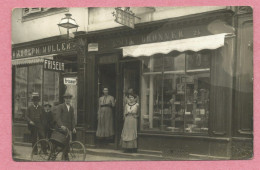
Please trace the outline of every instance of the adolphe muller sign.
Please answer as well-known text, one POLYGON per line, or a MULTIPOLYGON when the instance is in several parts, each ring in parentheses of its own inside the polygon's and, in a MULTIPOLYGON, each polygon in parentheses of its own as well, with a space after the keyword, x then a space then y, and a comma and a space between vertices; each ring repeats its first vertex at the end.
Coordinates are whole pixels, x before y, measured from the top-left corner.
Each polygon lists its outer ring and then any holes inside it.
POLYGON ((50 54, 56 54, 64 52, 69 51, 75 50, 75 43, 71 41, 69 42, 53 42, 48 44, 36 46, 32 46, 13 48, 12 51, 12 59, 21 58, 29 57, 38 56, 50 54))

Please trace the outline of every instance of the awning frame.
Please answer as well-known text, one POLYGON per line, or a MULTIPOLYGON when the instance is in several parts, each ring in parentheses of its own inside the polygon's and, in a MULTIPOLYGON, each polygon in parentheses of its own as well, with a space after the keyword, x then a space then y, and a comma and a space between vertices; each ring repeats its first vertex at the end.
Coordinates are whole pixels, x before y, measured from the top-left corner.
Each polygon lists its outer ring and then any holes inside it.
MULTIPOLYGON (((168 54, 174 51, 182 52, 187 51, 192 51, 197 52, 199 51, 208 49, 209 50, 213 50, 221 47, 224 46, 225 40, 226 37, 230 37, 229 33, 220 33, 222 34, 218 34, 203 36, 192 38, 183 39, 160 42, 152 43, 137 45, 130 46, 120 47, 123 51, 123 57, 132 57, 151 56, 157 54, 168 54)), ((234 35, 232 34, 231 34, 232 37, 234 35)))
POLYGON ((39 64, 44 62, 44 59, 49 59, 53 60, 53 56, 55 55, 43 55, 45 56, 40 56, 25 58, 13 59, 12 62, 12 66, 26 65, 33 64, 39 64))

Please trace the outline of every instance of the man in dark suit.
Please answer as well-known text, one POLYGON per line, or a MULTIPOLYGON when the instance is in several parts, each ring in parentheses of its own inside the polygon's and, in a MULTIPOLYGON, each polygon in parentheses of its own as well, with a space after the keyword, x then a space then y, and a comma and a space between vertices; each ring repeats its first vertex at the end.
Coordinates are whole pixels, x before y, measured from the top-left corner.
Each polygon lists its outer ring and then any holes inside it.
POLYGON ((69 149, 69 143, 71 139, 72 138, 71 133, 76 133, 75 124, 74 112, 74 108, 71 105, 71 103, 72 95, 68 93, 65 93, 63 97, 65 102, 64 103, 57 106, 55 110, 56 114, 56 123, 58 127, 65 131, 68 129, 70 134, 69 133, 70 137, 68 139, 67 143, 65 146, 62 157, 62 160, 69 160, 68 155, 69 149))
MULTIPOLYGON (((39 93, 33 91, 32 96, 33 105, 30 105, 27 110, 25 117, 28 123, 28 127, 31 132, 32 146, 33 147, 37 141, 37 137, 38 135, 40 140, 41 139, 45 138, 43 125, 42 122, 43 109, 42 106, 39 105, 40 97, 39 98, 39 93)), ((34 154, 37 154, 38 152, 37 150, 33 150, 34 154)))

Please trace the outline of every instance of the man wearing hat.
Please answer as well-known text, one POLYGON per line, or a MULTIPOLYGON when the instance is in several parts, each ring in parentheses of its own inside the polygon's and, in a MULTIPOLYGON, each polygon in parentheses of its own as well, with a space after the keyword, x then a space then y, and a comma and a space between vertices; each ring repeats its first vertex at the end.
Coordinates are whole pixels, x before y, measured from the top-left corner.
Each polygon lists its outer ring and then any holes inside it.
MULTIPOLYGON (((33 104, 28 107, 27 112, 25 116, 27 121, 28 121, 28 127, 31 132, 32 146, 32 148, 37 141, 37 137, 38 135, 40 139, 43 139, 45 137, 44 132, 44 130, 42 122, 42 118, 43 110, 42 106, 39 105, 40 98, 39 93, 35 92, 32 93, 32 98, 33 104)), ((34 154, 36 154, 39 152, 36 150, 35 149, 34 154)))
POLYGON ((56 122, 57 126, 65 131, 66 131, 67 128, 70 132, 70 138, 68 138, 68 140, 67 144, 64 149, 62 157, 63 160, 69 160, 68 155, 69 149, 69 143, 71 139, 71 132, 76 133, 75 124, 74 112, 74 108, 71 106, 71 102, 72 96, 70 93, 65 93, 63 97, 65 102, 64 103, 57 106, 55 110, 56 118, 56 122))

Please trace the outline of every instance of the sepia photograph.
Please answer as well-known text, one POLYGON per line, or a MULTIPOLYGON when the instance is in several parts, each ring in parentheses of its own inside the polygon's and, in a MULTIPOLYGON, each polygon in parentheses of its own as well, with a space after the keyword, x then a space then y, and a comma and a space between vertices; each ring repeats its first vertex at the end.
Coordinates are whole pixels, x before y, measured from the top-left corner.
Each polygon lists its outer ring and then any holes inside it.
POLYGON ((99 7, 29 8, 13 8, 11 17, 12 91, 12 157, 14 161, 24 162, 33 161, 150 161, 210 160, 250 160, 254 158, 253 137, 253 27, 253 9, 249 6, 173 6, 161 7, 99 7))

